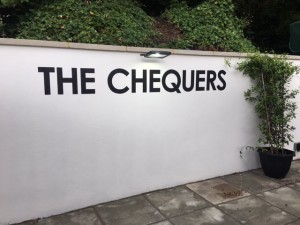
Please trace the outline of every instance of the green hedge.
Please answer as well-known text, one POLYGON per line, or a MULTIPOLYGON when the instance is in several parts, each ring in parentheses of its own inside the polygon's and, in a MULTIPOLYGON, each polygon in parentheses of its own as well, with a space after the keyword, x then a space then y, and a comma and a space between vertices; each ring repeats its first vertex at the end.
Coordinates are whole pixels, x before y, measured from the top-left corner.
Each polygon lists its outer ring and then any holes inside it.
POLYGON ((164 17, 175 24, 181 29, 184 36, 183 38, 174 42, 172 46, 179 48, 187 48, 207 50, 232 51, 247 52, 252 52, 256 50, 250 41, 246 39, 243 33, 243 30, 247 24, 244 20, 237 18, 235 14, 233 1, 229 0, 208 0, 192 8, 182 1, 176 3, 168 10, 164 13, 164 17))
POLYGON ((2 4, 3 6, 8 7, 13 7, 19 4, 21 4, 25 2, 27 2, 30 0, 0 0, 0 8, 2 4))
MULTIPOLYGON (((190 49, 248 52, 252 52, 257 49, 244 37, 243 30, 247 24, 244 20, 238 18, 235 13, 233 4, 231 0, 190 0, 186 1, 174 0, 166 0, 162 2, 155 0, 156 3, 162 7, 168 9, 161 15, 181 30, 182 34, 179 38, 168 43, 159 43, 161 34, 155 29, 154 22, 154 17, 150 17, 143 9, 148 10, 152 9, 149 5, 145 5, 146 0, 92 0, 90 4, 86 4, 84 0, 31 0, 27 3, 20 4, 15 7, 4 7, 0 5, 0 14, 2 18, 2 23, 0 17, 0 34, 2 37, 59 41, 102 44, 153 47, 162 47, 190 49)), ((14 1, 24 1, 22 0, 11 0, 14 1)), ((172 29, 169 24, 168 29, 172 29)))
POLYGON ((79 0, 67 0, 59 1, 48 1, 32 10, 20 18, 21 23, 19 24, 17 38, 61 41, 77 42, 115 45, 142 46, 148 46, 153 45, 153 37, 155 37, 155 33, 153 30, 153 20, 141 9, 137 3, 129 0, 112 0, 92 1, 92 4, 87 4, 79 0))

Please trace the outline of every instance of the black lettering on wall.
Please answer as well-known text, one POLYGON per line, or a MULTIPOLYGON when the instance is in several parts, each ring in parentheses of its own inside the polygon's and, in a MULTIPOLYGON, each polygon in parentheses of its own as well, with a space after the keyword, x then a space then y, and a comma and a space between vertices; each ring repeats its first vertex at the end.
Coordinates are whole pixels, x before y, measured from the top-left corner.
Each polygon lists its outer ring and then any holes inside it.
POLYGON ((181 90, 180 92, 179 88, 181 84, 181 79, 179 73, 175 70, 171 70, 173 69, 166 71, 163 76, 162 79, 162 84, 165 90, 169 92, 174 92, 181 93, 181 90), (177 82, 177 83, 172 82, 172 84, 171 82, 172 87, 168 87, 166 83, 167 76, 171 74, 174 74, 176 76, 177 82))
POLYGON ((191 86, 187 87, 187 79, 186 70, 183 70, 183 81, 182 79, 183 85, 183 90, 187 92, 189 92, 193 90, 194 86, 195 75, 195 71, 193 69, 191 72, 191 80, 190 85, 191 86))
POLYGON ((45 95, 49 95, 51 94, 50 79, 50 73, 51 73, 55 72, 55 68, 53 67, 38 67, 38 72, 39 72, 43 73, 44 77, 44 89, 45 95))
POLYGON ((143 91, 144 93, 147 92, 147 70, 143 70, 143 77, 141 78, 137 78, 136 75, 136 70, 133 69, 132 72, 132 93, 136 93, 136 84, 138 83, 142 83, 143 87, 143 91))
POLYGON ((93 83, 95 82, 95 78, 92 78, 86 77, 87 72, 88 73, 95 73, 95 69, 91 68, 82 68, 80 69, 81 73, 81 93, 84 94, 95 94, 95 89, 87 89, 86 85, 88 84, 86 83, 93 83))
POLYGON ((64 90, 63 87, 64 83, 71 83, 72 85, 72 90, 73 94, 78 94, 78 90, 77 75, 77 70, 76 68, 72 68, 72 76, 71 78, 67 78, 63 77, 63 72, 61 67, 58 67, 57 70, 57 80, 58 90, 58 94, 64 94, 64 90))
POLYGON ((111 91, 115 92, 113 93, 121 94, 126 93, 129 89, 126 85, 124 88, 120 89, 118 89, 114 86, 112 81, 114 76, 119 73, 124 75, 127 76, 128 76, 129 72, 127 70, 121 69, 117 69, 113 70, 109 75, 108 78, 108 85, 111 91))
POLYGON ((217 90, 216 89, 214 82, 215 81, 217 76, 216 72, 212 70, 208 70, 207 73, 207 81, 206 90, 208 91, 210 90, 210 86, 211 86, 213 90, 217 90))
POLYGON ((160 82, 160 78, 155 78, 154 75, 156 74, 160 74, 160 70, 150 70, 150 90, 148 91, 153 92, 160 92, 160 88, 156 88, 154 87, 154 83, 156 83, 160 82))
POLYGON ((200 84, 201 82, 205 82, 205 78, 199 77, 204 74, 205 74, 205 70, 197 70, 196 73, 196 91, 205 91, 205 87, 202 86, 201 88, 200 84))
MULTIPOLYGON (((133 68, 131 71, 131 82, 132 93, 137 93, 137 85, 141 85, 142 92, 146 93, 148 87, 150 93, 161 91, 160 83, 166 92, 174 92, 181 93, 181 88, 186 92, 191 92, 192 90, 201 91, 219 90, 224 91, 227 85, 225 79, 226 72, 223 69, 218 72, 211 70, 182 70, 182 74, 173 69, 168 70, 163 73, 158 69, 142 69, 142 76, 137 76, 137 71, 133 68)), ((71 68, 71 77, 63 77, 63 68, 59 67, 38 67, 38 72, 43 74, 44 82, 44 89, 45 95, 51 95, 51 84, 50 75, 56 72, 57 80, 57 86, 58 94, 60 95, 64 94, 64 90, 65 84, 69 83, 72 84, 72 94, 78 94, 78 81, 81 85, 81 94, 95 94, 96 90, 93 88, 88 88, 89 83, 95 83, 95 78, 90 75, 95 73, 95 68, 80 68, 80 79, 78 76, 77 68, 71 68)), ((130 72, 124 69, 118 68, 110 72, 107 82, 111 91, 118 94, 122 94, 127 92, 131 89, 125 84, 121 84, 121 88, 115 86, 113 82, 114 77, 118 74, 128 76, 130 72)))
POLYGON ((226 82, 222 76, 222 75, 226 75, 226 72, 224 70, 220 70, 218 74, 218 78, 221 82, 223 85, 222 86, 218 85, 217 84, 217 89, 221 91, 223 91, 226 87, 226 82))

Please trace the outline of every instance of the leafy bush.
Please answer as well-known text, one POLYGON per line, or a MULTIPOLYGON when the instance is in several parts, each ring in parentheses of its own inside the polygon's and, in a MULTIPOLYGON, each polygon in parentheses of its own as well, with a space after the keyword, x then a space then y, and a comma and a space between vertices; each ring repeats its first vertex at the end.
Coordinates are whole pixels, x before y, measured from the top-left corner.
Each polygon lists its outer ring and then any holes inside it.
MULTIPOLYGON (((153 47, 152 46, 191 49, 213 50, 226 51, 245 51, 250 52, 255 50, 250 41, 246 40, 243 34, 243 29, 246 23, 235 16, 234 7, 231 0, 188 0, 184 1, 174 0, 155 1, 141 0, 93 0, 90 4, 86 4, 84 0, 66 0, 62 1, 58 0, 28 0, 28 3, 19 4, 15 7, 8 8, 0 6, 0 16, 3 21, 3 27, 0 22, 0 35, 3 37, 76 42, 115 45, 140 46, 153 47), (165 8, 169 9, 162 15, 181 29, 182 33, 181 35, 177 28, 173 39, 171 32, 161 32, 157 27, 157 20, 154 27, 154 19, 146 14, 142 8, 146 10, 148 14, 158 16, 165 8), (152 14, 150 11, 155 9, 155 6, 159 7, 152 14), (161 39, 169 41, 161 43, 161 39)), ((22 2, 26 0, 0 0, 10 2, 22 2)), ((167 25, 168 30, 172 32, 172 24, 167 25)))
POLYGON ((24 2, 28 2, 30 0, 0 0, 0 6, 2 5, 7 7, 8 6, 15 6, 24 2))
POLYGON ((83 3, 85 1, 73 0, 66 0, 62 1, 58 0, 56 1, 46 1, 34 9, 31 10, 26 14, 20 18, 21 23, 19 24, 17 38, 47 40, 103 44, 135 46, 146 46, 153 45, 153 38, 155 35, 152 25, 153 21, 139 6, 135 1, 125 0, 120 1, 116 0, 110 0, 94 1, 90 4, 83 3))
POLYGON ((0 19, 0 37, 3 36, 3 31, 4 33, 3 28, 3 22, 1 17, 0 19))
POLYGON ((252 86, 245 93, 245 99, 254 105, 256 113, 260 120, 259 124, 259 128, 261 132, 261 136, 258 141, 260 143, 270 147, 270 151, 274 154, 281 152, 285 145, 288 145, 293 139, 292 132, 296 129, 291 125, 291 121, 297 116, 295 114, 297 106, 294 100, 299 91, 300 90, 291 90, 289 86, 292 78, 294 74, 299 72, 299 67, 298 67, 287 61, 285 56, 272 56, 261 54, 254 54, 238 64, 238 70, 252 79, 252 86))
POLYGON ((173 43, 174 47, 181 48, 187 48, 207 50, 235 51, 246 52, 253 52, 255 49, 251 42, 244 37, 243 30, 247 24, 245 21, 236 17, 233 4, 231 0, 208 0, 193 8, 189 6, 184 2, 177 2, 168 10, 164 13, 164 17, 177 25, 182 31, 184 35, 184 38, 173 43))

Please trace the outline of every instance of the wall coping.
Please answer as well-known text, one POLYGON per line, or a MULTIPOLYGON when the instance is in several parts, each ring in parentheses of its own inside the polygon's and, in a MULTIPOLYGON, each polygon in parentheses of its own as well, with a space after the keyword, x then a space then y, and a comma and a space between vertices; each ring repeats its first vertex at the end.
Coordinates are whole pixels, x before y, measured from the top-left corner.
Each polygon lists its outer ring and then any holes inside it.
MULTIPOLYGON (((207 51, 192 50, 172 49, 158 48, 140 47, 120 46, 108 45, 88 44, 84 43, 62 42, 54 41, 36 40, 18 39, 4 38, 0 38, 0 45, 26 46, 37 47, 62 48, 71 49, 94 50, 105 51, 122 52, 141 53, 146 52, 152 50, 162 50, 169 51, 173 54, 178 55, 204 56, 214 56, 233 57, 242 58, 247 57, 248 53, 229 52, 207 51)), ((293 60, 300 60, 300 56, 288 55, 288 59, 293 60)))

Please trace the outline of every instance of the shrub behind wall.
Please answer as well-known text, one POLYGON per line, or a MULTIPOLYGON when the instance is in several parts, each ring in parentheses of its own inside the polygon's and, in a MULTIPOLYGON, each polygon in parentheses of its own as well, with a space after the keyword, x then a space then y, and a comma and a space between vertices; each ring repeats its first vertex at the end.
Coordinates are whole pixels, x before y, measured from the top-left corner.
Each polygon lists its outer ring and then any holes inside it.
POLYGON ((62 1, 47 1, 36 9, 31 11, 21 18, 21 22, 18 28, 19 32, 16 38, 32 39, 61 41, 106 44, 113 45, 148 46, 153 44, 152 40, 155 35, 152 25, 153 21, 134 1, 126 0, 119 1, 117 0, 92 1, 92 4, 87 4, 83 1, 75 0, 66 0, 62 1))
POLYGON ((164 14, 165 18, 176 24, 182 31, 184 35, 183 39, 174 42, 174 46, 180 48, 188 48, 206 50, 232 51, 245 52, 252 52, 256 50, 250 41, 245 38, 243 30, 247 24, 247 21, 238 18, 235 14, 234 5, 232 0, 207 0, 194 7, 189 6, 185 1, 179 1, 176 3, 168 10, 164 14))

